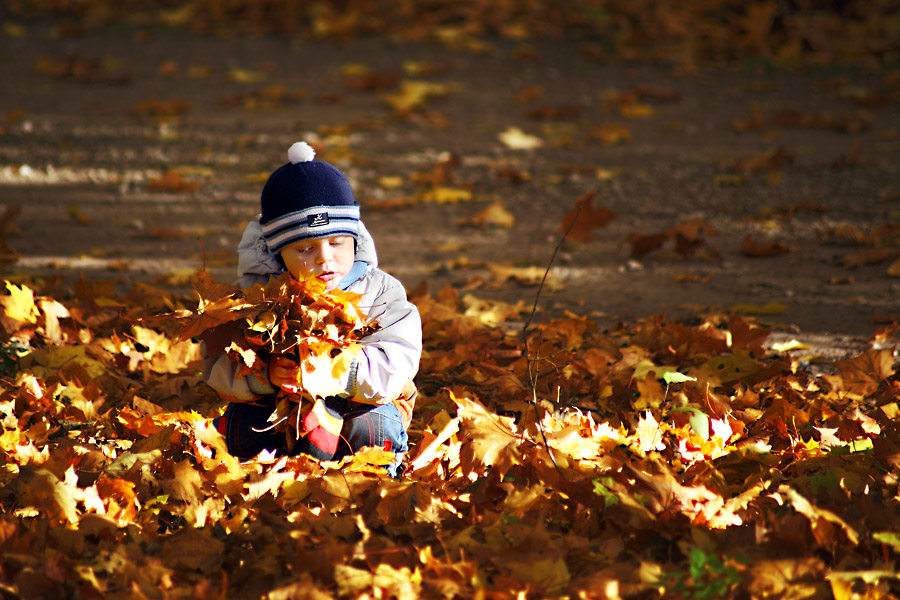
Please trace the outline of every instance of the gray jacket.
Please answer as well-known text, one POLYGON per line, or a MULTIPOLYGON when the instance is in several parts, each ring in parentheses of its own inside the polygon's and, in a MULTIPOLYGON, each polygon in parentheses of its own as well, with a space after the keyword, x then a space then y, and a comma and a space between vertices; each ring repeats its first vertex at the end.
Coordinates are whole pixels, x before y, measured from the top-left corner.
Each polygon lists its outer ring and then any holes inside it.
MULTIPOLYGON (((373 333, 360 340, 362 349, 344 379, 347 398, 369 404, 387 404, 397 398, 406 382, 412 379, 417 372, 422 351, 422 327, 418 309, 408 301, 404 287, 397 279, 378 268, 374 241, 361 221, 355 260, 366 263, 365 273, 346 289, 361 295, 360 307, 368 316, 376 319, 380 327, 373 333)), ((218 357, 209 357, 204 363, 204 373, 207 383, 226 399, 242 402, 252 401, 277 391, 268 381, 265 373, 236 377, 236 365, 226 354, 218 357)), ((262 235, 262 230, 257 217, 247 225, 238 248, 238 286, 247 287, 285 271, 282 263, 270 252, 262 235)))

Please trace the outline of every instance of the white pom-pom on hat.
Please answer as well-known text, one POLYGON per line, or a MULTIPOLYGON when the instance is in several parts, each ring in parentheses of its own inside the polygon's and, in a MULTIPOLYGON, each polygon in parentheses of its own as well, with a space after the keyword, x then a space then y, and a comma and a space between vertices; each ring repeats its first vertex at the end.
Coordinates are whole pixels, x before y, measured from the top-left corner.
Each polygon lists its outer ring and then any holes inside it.
POLYGON ((313 160, 315 156, 315 151, 307 142, 296 142, 289 148, 288 153, 289 161, 293 164, 297 164, 303 162, 308 162, 313 160))

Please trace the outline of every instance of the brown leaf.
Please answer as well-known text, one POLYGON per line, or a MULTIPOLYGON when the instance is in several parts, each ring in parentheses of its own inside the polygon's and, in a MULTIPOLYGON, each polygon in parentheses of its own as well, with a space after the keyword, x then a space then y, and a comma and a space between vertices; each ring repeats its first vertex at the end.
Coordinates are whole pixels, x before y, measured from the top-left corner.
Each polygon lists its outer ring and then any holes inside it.
POLYGON ((894 261, 900 254, 900 249, 887 247, 888 248, 871 248, 848 252, 840 260, 841 264, 847 268, 855 268, 866 265, 879 264, 890 261, 894 261))
POLYGON ((581 116, 584 110, 582 106, 569 104, 570 105, 545 105, 530 109, 526 113, 527 117, 538 120, 555 120, 576 119, 581 116))
POLYGON ((604 227, 615 217, 614 213, 604 207, 593 208, 593 201, 598 190, 594 190, 583 195, 578 198, 572 211, 565 216, 561 224, 560 229, 567 238, 576 242, 585 242, 592 239, 592 229, 599 227, 604 227))
POLYGON ((138 116, 155 117, 172 117, 182 115, 190 111, 191 107, 190 102, 180 99, 162 100, 158 98, 150 98, 139 102, 132 108, 132 113, 138 116))
POLYGON ((351 90, 359 92, 385 90, 394 88, 400 83, 400 76, 398 73, 389 71, 370 71, 365 73, 353 74, 345 74, 344 79, 344 86, 351 90))
POLYGON ((445 185, 454 181, 454 173, 461 164, 460 157, 453 153, 445 153, 438 161, 431 170, 414 173, 410 178, 411 182, 422 185, 439 186, 445 185))
POLYGON ((197 182, 185 179, 179 171, 175 169, 169 169, 161 176, 157 178, 147 180, 147 188, 153 191, 175 193, 193 193, 201 188, 201 184, 197 182))
POLYGON ((757 156, 746 159, 742 159, 735 161, 732 165, 732 169, 736 171, 749 173, 763 171, 779 171, 793 164, 794 160, 793 156, 788 153, 781 147, 771 149, 757 156))
POLYGON ((632 134, 630 128, 624 125, 612 123, 604 123, 599 126, 587 132, 587 140, 597 140, 601 142, 605 145, 613 145, 625 142, 630 142, 632 138, 632 134))
POLYGON ((191 527, 185 527, 162 540, 161 556, 170 568, 179 569, 200 570, 208 572, 214 571, 221 563, 224 558, 225 545, 208 530, 191 527))
POLYGON ((895 371, 892 350, 878 350, 870 349, 853 358, 840 361, 834 364, 839 372, 844 389, 862 398, 875 392, 884 380, 894 375, 895 371))
POLYGON ((661 232, 648 234, 632 233, 627 236, 624 242, 632 245, 632 249, 631 256, 637 259, 661 248, 669 238, 668 232, 661 232))
POLYGON ((776 256, 788 253, 790 250, 783 242, 775 240, 770 240, 760 241, 748 234, 744 239, 742 246, 742 252, 745 256, 754 257, 765 257, 776 256))

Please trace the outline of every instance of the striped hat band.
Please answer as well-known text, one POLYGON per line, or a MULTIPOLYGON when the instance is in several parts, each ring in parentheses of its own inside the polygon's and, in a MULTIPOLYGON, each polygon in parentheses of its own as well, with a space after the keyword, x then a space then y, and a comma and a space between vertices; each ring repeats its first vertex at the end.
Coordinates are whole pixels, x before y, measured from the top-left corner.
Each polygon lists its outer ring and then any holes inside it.
POLYGON ((280 216, 267 223, 261 223, 263 236, 271 252, 277 254, 285 247, 299 241, 342 235, 358 236, 358 225, 360 217, 360 210, 358 205, 342 205, 338 206, 315 206, 280 216))

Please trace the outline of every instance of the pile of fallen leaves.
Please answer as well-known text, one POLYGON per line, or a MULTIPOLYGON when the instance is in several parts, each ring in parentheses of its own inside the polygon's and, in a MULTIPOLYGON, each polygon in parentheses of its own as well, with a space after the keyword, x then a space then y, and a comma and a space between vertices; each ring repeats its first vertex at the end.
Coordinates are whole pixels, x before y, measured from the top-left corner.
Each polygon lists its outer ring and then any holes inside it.
POLYGON ((173 27, 203 34, 230 35, 261 35, 272 34, 343 40, 362 36, 383 35, 401 41, 438 43, 469 52, 488 52, 491 48, 490 38, 500 37, 516 41, 545 38, 563 38, 583 41, 582 54, 592 59, 661 60, 686 65, 701 61, 763 60, 786 66, 805 64, 850 63, 872 66, 894 64, 900 49, 900 30, 896 25, 900 7, 890 0, 855 0, 831 5, 795 0, 776 2, 772 0, 708 0, 689 2, 650 0, 572 0, 562 3, 549 0, 421 0, 409 3, 390 0, 324 0, 298 3, 293 0, 197 0, 150 2, 143 0, 94 0, 85 3, 68 0, 42 0, 38 2, 11 2, 9 8, 13 17, 25 19, 49 15, 71 20, 62 29, 69 35, 113 23, 126 23, 140 27, 173 27))
POLYGON ((878 331, 860 356, 807 369, 816 358, 763 347, 769 331, 737 316, 712 316, 694 327, 656 317, 604 331, 586 317, 530 318, 521 307, 461 298, 452 290, 411 293, 423 316, 425 350, 417 383, 420 389, 405 474, 392 480, 366 451, 332 464, 303 456, 240 462, 228 454, 211 421, 224 406, 199 379, 198 342, 177 339, 178 325, 157 316, 197 310, 199 301, 140 284, 123 291, 111 282, 81 280, 72 289, 52 288, 50 282, 8 283, 2 302, 0 421, 0 588, 5 598, 268 598, 383 597, 782 598, 895 598, 900 554, 898 396, 894 330, 878 331))

